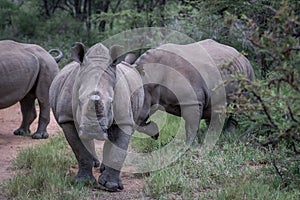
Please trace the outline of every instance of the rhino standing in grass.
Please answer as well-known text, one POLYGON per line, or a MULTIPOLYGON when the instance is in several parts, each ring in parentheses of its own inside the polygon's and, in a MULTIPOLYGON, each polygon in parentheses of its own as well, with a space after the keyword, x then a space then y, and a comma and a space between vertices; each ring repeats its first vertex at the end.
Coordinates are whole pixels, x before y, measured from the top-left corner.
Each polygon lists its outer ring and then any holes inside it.
POLYGON ((14 135, 23 135, 30 132, 29 128, 31 124, 37 116, 35 106, 35 99, 37 99, 40 107, 39 121, 37 131, 31 136, 34 139, 48 138, 48 134, 46 129, 50 119, 49 88, 52 81, 58 72, 59 70, 57 63, 62 57, 62 53, 58 50, 50 50, 49 53, 41 47, 37 45, 20 43, 9 40, 0 41, 0 97, 0 109, 8 107, 20 101, 22 116, 22 122, 20 127, 14 131, 14 135), (54 51, 59 54, 55 57, 50 56, 50 52, 54 51))
POLYGON ((136 69, 127 64, 117 65, 118 61, 117 58, 122 54, 120 50, 114 46, 109 50, 100 43, 93 45, 85 54, 85 49, 83 44, 78 43, 72 50, 74 61, 65 66, 56 77, 50 87, 50 102, 55 118, 63 130, 64 134, 74 153, 78 162, 79 170, 75 180, 81 181, 86 179, 95 182, 95 179, 92 173, 92 167, 100 165, 95 152, 93 139, 101 140, 105 140, 103 151, 103 164, 100 170, 102 174, 99 177, 98 182, 105 190, 116 191, 123 188, 120 176, 120 171, 126 156, 128 145, 135 126, 135 121, 143 104, 144 96, 141 79, 136 69))
MULTIPOLYGON (((210 39, 186 45, 168 44, 163 45, 155 49, 150 49, 138 58, 135 63, 137 69, 141 72, 141 76, 143 80, 145 99, 142 110, 137 123, 142 126, 138 130, 153 136, 159 132, 155 123, 148 120, 152 113, 160 109, 177 116, 182 116, 185 121, 186 137, 186 142, 191 143, 197 135, 201 118, 205 119, 208 125, 213 121, 215 122, 218 120, 212 116, 218 112, 218 107, 226 107, 227 104, 233 101, 228 97, 238 90, 238 81, 235 82, 234 75, 250 81, 254 79, 254 74, 253 69, 249 61, 243 55, 233 48, 222 44, 210 39), (225 82, 225 88, 222 86, 225 82)), ((227 122, 229 127, 235 121, 231 116, 227 122)), ((217 126, 215 123, 210 125, 217 126)))

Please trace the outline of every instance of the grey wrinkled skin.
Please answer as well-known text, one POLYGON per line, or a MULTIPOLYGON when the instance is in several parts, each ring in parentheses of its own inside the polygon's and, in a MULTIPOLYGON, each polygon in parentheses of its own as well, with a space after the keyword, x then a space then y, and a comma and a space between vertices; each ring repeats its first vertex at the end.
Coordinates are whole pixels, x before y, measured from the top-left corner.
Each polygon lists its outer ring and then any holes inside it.
POLYGON ((83 44, 78 43, 72 49, 72 53, 74 61, 64 67, 55 78, 50 88, 50 102, 55 118, 63 130, 64 134, 74 153, 78 162, 79 169, 76 179, 77 181, 88 180, 92 182, 96 181, 92 173, 92 167, 99 164, 94 148, 93 139, 105 140, 103 151, 103 162, 101 168, 101 174, 99 177, 98 182, 103 189, 110 191, 122 190, 123 186, 120 176, 120 171, 126 156, 128 145, 135 126, 134 122, 142 105, 144 97, 142 88, 139 89, 130 96, 126 93, 123 93, 124 86, 132 84, 128 82, 121 82, 121 88, 117 84, 117 78, 124 73, 136 70, 130 66, 122 65, 116 65, 118 61, 112 63, 112 60, 117 60, 120 54, 120 49, 114 46, 109 50, 100 43, 93 45, 85 54, 85 48, 83 44), (129 99, 129 106, 124 102, 129 99))
POLYGON ((37 45, 31 44, 18 43, 10 40, 0 41, 0 89, 0 109, 8 107, 20 101, 22 116, 22 122, 20 127, 14 131, 14 135, 23 135, 26 133, 30 133, 30 126, 31 124, 37 116, 35 108, 35 99, 37 99, 39 104, 40 110, 38 125, 36 132, 31 136, 34 139, 48 138, 48 134, 46 129, 50 119, 49 88, 52 81, 58 72, 59 70, 57 63, 61 58, 63 56, 59 50, 54 50, 60 54, 58 57, 54 58, 45 50, 41 47, 37 45))
MULTIPOLYGON (((225 87, 227 103, 233 102, 228 96, 238 90, 238 83, 230 79, 230 75, 237 74, 241 74, 250 81, 254 79, 254 73, 251 65, 247 59, 233 48, 208 39, 199 42, 186 45, 167 44, 154 49, 150 49, 138 58, 135 65, 140 72, 143 80, 144 85, 145 99, 142 112, 137 123, 141 126, 145 125, 150 116, 158 109, 163 107, 166 112, 177 116, 181 116, 185 119, 186 137, 187 143, 194 142, 192 141, 198 133, 199 125, 201 119, 205 119, 208 125, 210 123, 212 108, 211 102, 212 92, 218 80, 212 72, 214 66, 218 69, 222 78, 226 85, 225 87), (192 94, 196 95, 193 98, 192 94)), ((150 132, 157 132, 157 129, 153 128, 149 130, 149 125, 148 129, 144 128, 137 129, 141 132, 149 132, 146 134, 154 134, 150 132)), ((234 124, 232 117, 229 117, 228 123, 234 124)), ((155 127, 155 123, 151 121, 147 123, 155 127)))

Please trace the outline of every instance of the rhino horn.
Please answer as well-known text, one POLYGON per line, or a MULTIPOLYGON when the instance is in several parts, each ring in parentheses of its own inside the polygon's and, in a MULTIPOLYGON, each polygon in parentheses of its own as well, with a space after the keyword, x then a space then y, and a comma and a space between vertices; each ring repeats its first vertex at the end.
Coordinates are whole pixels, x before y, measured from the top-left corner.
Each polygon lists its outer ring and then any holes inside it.
POLYGON ((95 108, 96 116, 99 117, 97 118, 102 117, 104 108, 103 102, 101 100, 99 95, 97 94, 95 94, 90 97, 90 102, 94 104, 95 108))
POLYGON ((77 42, 71 49, 71 53, 74 60, 75 61, 81 64, 83 61, 83 60, 85 53, 85 45, 83 43, 77 42))

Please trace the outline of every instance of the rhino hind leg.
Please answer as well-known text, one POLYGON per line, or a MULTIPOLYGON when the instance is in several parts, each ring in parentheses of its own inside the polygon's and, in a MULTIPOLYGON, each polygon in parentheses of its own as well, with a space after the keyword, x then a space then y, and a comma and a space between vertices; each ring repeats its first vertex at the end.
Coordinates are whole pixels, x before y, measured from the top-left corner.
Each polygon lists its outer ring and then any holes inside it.
POLYGON ((35 104, 35 96, 32 94, 30 93, 26 95, 20 102, 22 117, 22 122, 20 127, 14 131, 14 134, 17 135, 24 135, 30 133, 30 129, 29 128, 31 124, 35 119, 37 116, 35 107, 34 102, 35 104))
POLYGON ((88 181, 88 182, 93 184, 97 182, 92 172, 92 168, 98 163, 99 166, 99 161, 91 155, 82 143, 79 137, 76 129, 74 123, 64 123, 59 125, 63 128, 63 130, 65 137, 66 138, 74 153, 77 160, 79 169, 77 174, 75 178, 77 182, 84 182, 88 181))
POLYGON ((43 101, 44 98, 40 98, 38 95, 37 97, 40 109, 39 116, 38 126, 36 131, 32 136, 33 139, 45 139, 49 137, 49 135, 47 132, 47 127, 50 121, 50 105, 48 101, 43 101))
POLYGON ((186 140, 186 144, 189 145, 195 145, 198 143, 199 129, 200 120, 202 117, 202 105, 193 105, 191 106, 183 106, 182 109, 182 117, 184 118, 185 122, 186 140))

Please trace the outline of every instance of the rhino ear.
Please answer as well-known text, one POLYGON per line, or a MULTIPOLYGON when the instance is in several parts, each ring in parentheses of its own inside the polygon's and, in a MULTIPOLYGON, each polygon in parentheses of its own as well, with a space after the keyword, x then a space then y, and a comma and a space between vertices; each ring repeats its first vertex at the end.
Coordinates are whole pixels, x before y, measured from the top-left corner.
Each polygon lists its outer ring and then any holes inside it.
POLYGON ((119 60, 124 53, 124 47, 119 45, 113 45, 112 47, 111 45, 109 52, 110 50, 110 55, 113 62, 113 63, 117 63, 121 61, 119 60))
POLYGON ((137 58, 135 54, 131 52, 127 54, 124 61, 127 63, 132 64, 134 63, 137 58))
POLYGON ((81 64, 83 61, 83 60, 85 53, 85 47, 83 43, 77 42, 71 49, 71 53, 74 61, 75 61, 81 64))

